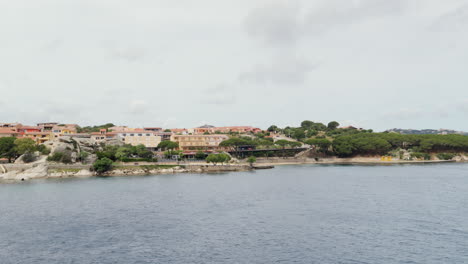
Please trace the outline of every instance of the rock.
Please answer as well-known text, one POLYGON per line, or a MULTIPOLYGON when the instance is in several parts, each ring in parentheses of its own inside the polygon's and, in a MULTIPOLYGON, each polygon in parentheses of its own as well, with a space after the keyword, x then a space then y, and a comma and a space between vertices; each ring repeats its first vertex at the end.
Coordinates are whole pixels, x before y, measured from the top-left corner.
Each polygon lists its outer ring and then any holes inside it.
POLYGON ((11 171, 1 175, 3 179, 10 180, 25 180, 39 178, 43 178, 48 176, 48 166, 44 163, 34 166, 33 168, 27 169, 23 171, 11 171))

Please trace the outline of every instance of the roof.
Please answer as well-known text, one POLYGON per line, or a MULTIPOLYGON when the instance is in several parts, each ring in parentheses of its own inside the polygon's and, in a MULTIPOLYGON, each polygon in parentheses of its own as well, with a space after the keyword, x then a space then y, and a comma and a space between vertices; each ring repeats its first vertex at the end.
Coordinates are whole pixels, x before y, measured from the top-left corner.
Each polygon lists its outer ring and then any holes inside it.
POLYGON ((18 129, 36 129, 40 130, 41 128, 37 126, 23 126, 18 129))
POLYGON ((25 132, 24 135, 49 135, 52 133, 48 132, 25 132))
POLYGON ((0 134, 18 134, 18 132, 11 128, 0 128, 0 134))

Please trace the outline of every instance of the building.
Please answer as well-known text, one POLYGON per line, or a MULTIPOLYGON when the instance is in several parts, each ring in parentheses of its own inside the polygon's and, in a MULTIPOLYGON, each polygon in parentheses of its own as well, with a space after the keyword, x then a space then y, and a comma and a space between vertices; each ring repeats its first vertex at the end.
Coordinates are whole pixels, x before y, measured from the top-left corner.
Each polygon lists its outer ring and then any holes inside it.
POLYGON ((117 133, 115 132, 109 132, 105 129, 100 129, 100 131, 91 133, 91 134, 90 138, 96 142, 96 143, 105 142, 106 140, 113 139, 117 137, 117 133))
POLYGON ((24 132, 21 136, 24 138, 29 138, 33 140, 38 144, 41 144, 52 139, 54 136, 54 134, 50 131, 48 132, 24 132))
POLYGON ((143 129, 147 131, 158 132, 156 133, 163 132, 163 129, 160 127, 144 127, 143 129))
POLYGON ((60 123, 53 122, 49 122, 47 123, 39 123, 36 125, 42 129, 40 130, 44 132, 48 131, 52 131, 54 127, 55 126, 59 124, 60 123))
POLYGON ((20 123, 0 123, 0 128, 14 128, 22 126, 22 124, 20 123))
POLYGON ((59 124, 61 125, 57 125, 53 126, 52 131, 55 137, 63 136, 65 135, 76 134, 78 125, 74 124, 59 124))
POLYGON ((219 144, 224 141, 230 138, 226 135, 173 135, 171 140, 179 143, 179 149, 182 150, 220 150, 219 144))
POLYGON ((17 128, 0 127, 0 137, 15 137, 19 136, 19 132, 15 129, 17 128))
POLYGON ((129 132, 116 132, 117 137, 121 139, 124 143, 132 145, 132 146, 143 145, 147 148, 151 150, 156 150, 159 144, 162 140, 161 136, 160 136, 155 133, 151 131, 143 130, 135 130, 137 131, 129 132))
POLYGON ((19 126, 18 129, 17 129, 20 134, 22 134, 30 132, 41 132, 41 128, 37 126, 19 126))
POLYGON ((251 126, 234 126, 220 127, 216 127, 208 125, 205 125, 200 127, 194 128, 194 134, 202 134, 211 133, 209 134, 221 133, 225 134, 232 133, 246 134, 247 133, 258 133, 262 131, 260 128, 255 128, 251 126))
POLYGON ((188 135, 190 133, 189 130, 190 129, 182 128, 172 128, 174 129, 169 129, 173 134, 184 135, 188 135))
POLYGON ((155 133, 156 135, 161 137, 161 141, 167 141, 171 140, 172 133, 170 132, 157 132, 155 133))

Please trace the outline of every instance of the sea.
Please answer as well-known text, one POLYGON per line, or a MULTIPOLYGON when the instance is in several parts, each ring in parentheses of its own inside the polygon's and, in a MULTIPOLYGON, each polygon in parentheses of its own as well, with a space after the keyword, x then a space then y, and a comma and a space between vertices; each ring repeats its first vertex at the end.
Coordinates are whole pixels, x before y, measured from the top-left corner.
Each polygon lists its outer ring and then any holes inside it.
POLYGON ((49 179, 0 184, 0 264, 32 263, 37 264, 108 263, 334 263, 468 263, 468 163, 447 164, 369 166, 355 165, 302 165, 280 166, 270 170, 225 173, 157 175, 122 177, 103 177, 80 179, 49 179))

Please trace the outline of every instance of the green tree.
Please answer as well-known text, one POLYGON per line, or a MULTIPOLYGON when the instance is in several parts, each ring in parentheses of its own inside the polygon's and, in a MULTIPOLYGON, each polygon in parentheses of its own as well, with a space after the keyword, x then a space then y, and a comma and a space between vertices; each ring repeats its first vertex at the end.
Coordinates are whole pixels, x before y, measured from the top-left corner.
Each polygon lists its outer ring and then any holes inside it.
POLYGON ((206 157, 206 161, 207 163, 211 163, 214 165, 216 165, 218 163, 223 163, 227 162, 231 160, 231 157, 228 155, 224 153, 219 153, 221 154, 211 154, 206 157))
POLYGON ((301 122, 301 127, 304 129, 311 129, 315 123, 314 122, 309 120, 304 120, 306 121, 301 122))
POLYGON ((294 131, 292 135, 293 138, 297 140, 302 140, 306 137, 305 130, 302 128, 296 128, 298 129, 294 129, 294 131))
POLYGON ((329 122, 327 127, 329 128, 327 129, 334 130, 338 128, 340 124, 339 123, 335 121, 330 121, 332 122, 329 122))
POLYGON ((29 138, 19 138, 14 141, 18 154, 22 155, 26 153, 31 153, 35 151, 36 149, 36 145, 35 141, 29 138))
POLYGON ((274 132, 276 133, 280 132, 280 127, 279 129, 276 125, 272 125, 266 130, 270 132, 274 132))
POLYGON ((253 165, 257 160, 255 156, 250 156, 247 160, 247 161, 250 165, 252 168, 253 165))
POLYGON ((110 171, 112 168, 113 161, 110 159, 104 157, 95 161, 93 164, 93 170, 99 174, 101 174, 105 172, 110 171))
POLYGON ((157 148, 163 150, 171 150, 175 149, 179 147, 179 143, 178 142, 168 141, 163 141, 159 143, 157 148))
POLYGON ((16 138, 12 137, 3 137, 1 138, 0 139, 0 157, 7 158, 9 163, 11 163, 13 159, 15 159, 18 155, 16 148, 15 142, 16 138))
POLYGON ((202 151, 197 151, 195 155, 194 154, 195 159, 200 160, 204 159, 208 156, 202 151))
POLYGON ((305 141, 306 144, 320 148, 320 150, 325 151, 327 151, 332 144, 332 142, 327 139, 310 139, 305 141))

